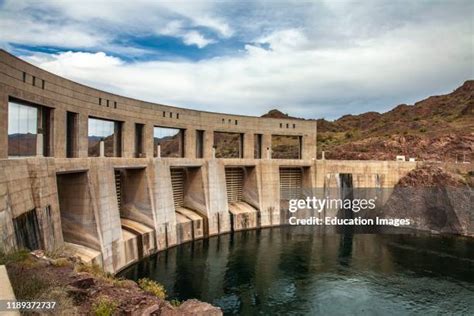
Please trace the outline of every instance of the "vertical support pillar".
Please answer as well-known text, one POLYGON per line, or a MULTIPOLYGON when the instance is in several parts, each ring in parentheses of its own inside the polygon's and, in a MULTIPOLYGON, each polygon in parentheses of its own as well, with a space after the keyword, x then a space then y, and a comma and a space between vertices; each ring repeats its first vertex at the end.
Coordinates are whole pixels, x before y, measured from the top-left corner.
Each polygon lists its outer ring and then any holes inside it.
POLYGON ((100 155, 98 156, 102 157, 105 157, 105 144, 104 140, 101 140, 99 144, 100 146, 100 155))
POLYGON ((243 142, 244 142, 243 146, 244 150, 243 154, 243 158, 249 159, 253 159, 254 157, 254 134, 252 133, 244 133, 243 142))
POLYGON ((8 158, 8 97, 5 91, 5 87, 2 85, 0 85, 0 131, 5 131, 4 133, 0 133, 0 158, 8 158))
POLYGON ((88 157, 88 116, 84 114, 80 113, 78 115, 78 128, 77 126, 78 134, 78 157, 82 158, 87 157, 88 157))
POLYGON ((42 157, 44 153, 43 154, 44 145, 43 147, 44 138, 43 140, 43 135, 42 133, 38 133, 36 139, 36 156, 41 157, 42 157))
POLYGON ((214 131, 212 130, 205 130, 204 133, 204 158, 208 159, 212 158, 212 149, 214 145, 214 131))
POLYGON ((314 122, 314 130, 312 133, 306 134, 303 137, 302 142, 302 146, 301 150, 302 152, 302 156, 301 158, 305 160, 310 160, 317 157, 316 155, 317 151, 316 138, 316 122, 314 122))
POLYGON ((186 158, 196 158, 196 130, 194 129, 187 128, 184 132, 184 145, 185 147, 184 154, 186 158))
POLYGON ((161 145, 157 145, 157 157, 155 158, 161 158, 161 145))
POLYGON ((271 159, 271 141, 272 135, 270 134, 263 134, 262 137, 262 157, 266 158, 267 159, 271 159))
POLYGON ((120 124, 122 129, 121 133, 122 139, 122 153, 121 157, 129 158, 133 158, 134 156, 134 150, 135 134, 134 123, 125 121, 120 124))
POLYGON ((51 144, 52 149, 52 153, 54 153, 54 157, 63 158, 61 157, 66 157, 66 142, 67 144, 66 135, 67 133, 65 132, 67 127, 66 124, 67 116, 66 111, 60 108, 55 108, 53 112, 54 114, 54 127, 52 131, 54 133, 53 137, 54 143, 51 144))
POLYGON ((145 124, 144 126, 143 137, 143 152, 147 158, 153 158, 154 154, 154 150, 153 129, 153 125, 149 124, 145 124))

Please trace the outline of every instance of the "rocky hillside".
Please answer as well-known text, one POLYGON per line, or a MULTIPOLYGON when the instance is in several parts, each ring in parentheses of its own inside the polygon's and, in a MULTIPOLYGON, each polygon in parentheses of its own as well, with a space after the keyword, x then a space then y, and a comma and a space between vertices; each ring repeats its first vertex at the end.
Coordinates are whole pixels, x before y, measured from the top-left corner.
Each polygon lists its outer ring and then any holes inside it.
POLYGON ((449 171, 439 165, 427 164, 413 170, 399 180, 386 204, 380 209, 376 215, 383 218, 403 218, 410 219, 410 227, 415 229, 441 233, 458 234, 468 236, 474 236, 474 224, 471 219, 473 210, 471 202, 474 196, 472 188, 474 175, 472 171, 465 173, 457 171, 449 171))
POLYGON ((146 315, 179 316, 201 315, 222 316, 222 310, 209 304, 192 299, 182 302, 174 300, 166 301, 166 291, 162 285, 148 279, 142 279, 137 282, 116 277, 103 271, 99 266, 85 264, 78 258, 65 253, 60 250, 54 253, 45 253, 39 249, 30 253, 25 250, 21 250, 15 253, 6 254, 0 253, 0 264, 6 265, 8 273, 17 300, 36 301, 51 301, 56 302, 54 312, 32 313, 24 313, 30 315, 146 315))
MULTIPOLYGON (((421 160, 438 161, 452 161, 459 160, 474 161, 474 80, 469 80, 450 94, 429 97, 412 105, 401 104, 386 113, 370 112, 358 115, 346 115, 334 121, 318 119, 318 152, 325 151, 327 159, 394 160, 396 155, 403 155, 421 160)), ((291 117, 276 110, 272 110, 262 117, 285 118, 291 117)))

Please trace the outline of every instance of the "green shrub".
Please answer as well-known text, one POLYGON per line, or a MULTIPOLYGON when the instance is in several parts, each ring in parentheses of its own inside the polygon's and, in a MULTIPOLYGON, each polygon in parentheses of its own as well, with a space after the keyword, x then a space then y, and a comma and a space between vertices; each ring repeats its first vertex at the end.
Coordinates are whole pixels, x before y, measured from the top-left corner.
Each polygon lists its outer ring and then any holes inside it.
POLYGON ((48 291, 51 286, 49 280, 45 280, 42 276, 36 275, 29 275, 26 277, 21 269, 16 269, 15 271, 9 270, 9 275, 10 279, 15 295, 17 299, 26 300, 34 300, 38 298, 38 296, 47 291, 48 291))
POLYGON ((55 308, 49 313, 45 313, 45 314, 65 316, 78 315, 77 307, 74 305, 74 301, 72 297, 68 295, 68 292, 66 288, 57 286, 49 289, 45 291, 38 297, 34 299, 44 301, 52 301, 56 302, 55 308))
POLYGON ((179 307, 182 303, 181 301, 176 299, 172 299, 170 302, 171 305, 175 307, 179 307))
POLYGON ((91 274, 94 276, 105 279, 109 279, 113 278, 113 275, 103 270, 103 268, 96 264, 87 264, 81 263, 75 266, 76 273, 77 272, 86 272, 91 274))
POLYGON ((66 258, 57 258, 59 259, 52 260, 51 263, 53 266, 58 267, 63 267, 70 266, 72 263, 66 258))
POLYGON ((421 127, 419 131, 422 133, 424 133, 428 130, 424 127, 422 127, 422 129, 421 127))
POLYGON ((117 305, 117 304, 107 297, 105 296, 100 296, 92 306, 92 311, 93 315, 100 316, 109 316, 113 314, 116 309, 117 305))
POLYGON ((166 297, 166 291, 163 285, 155 281, 151 280, 147 278, 143 278, 138 281, 138 284, 140 288, 147 292, 152 294, 161 299, 165 299, 166 297))
POLYGON ((6 253, 0 252, 0 265, 6 265, 10 263, 18 262, 26 260, 29 256, 29 251, 25 249, 20 249, 22 250, 14 251, 16 252, 6 253))

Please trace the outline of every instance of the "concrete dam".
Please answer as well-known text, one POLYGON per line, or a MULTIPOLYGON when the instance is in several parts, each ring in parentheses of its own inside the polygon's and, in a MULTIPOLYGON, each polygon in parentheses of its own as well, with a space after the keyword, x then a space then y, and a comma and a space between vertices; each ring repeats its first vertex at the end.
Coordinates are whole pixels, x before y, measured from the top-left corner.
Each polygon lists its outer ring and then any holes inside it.
POLYGON ((0 52, 0 250, 7 251, 23 248, 51 250, 67 246, 85 261, 102 265, 106 271, 115 272, 154 253, 185 242, 233 231, 282 225, 287 212, 288 196, 305 189, 339 187, 349 173, 353 187, 365 188, 393 188, 397 181, 416 166, 418 162, 384 161, 334 161, 317 159, 316 142, 317 130, 316 121, 262 118, 199 111, 145 102, 105 92, 73 82, 40 69, 1 50, 0 52))

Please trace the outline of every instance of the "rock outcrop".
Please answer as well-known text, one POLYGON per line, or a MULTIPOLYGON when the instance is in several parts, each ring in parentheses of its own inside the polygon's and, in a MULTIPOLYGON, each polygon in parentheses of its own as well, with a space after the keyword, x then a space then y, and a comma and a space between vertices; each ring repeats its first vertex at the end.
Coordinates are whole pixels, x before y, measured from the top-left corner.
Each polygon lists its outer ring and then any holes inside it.
POLYGON ((463 176, 446 170, 437 165, 425 165, 414 170, 399 180, 387 202, 377 215, 382 218, 410 218, 410 227, 419 230, 441 233, 457 234, 468 236, 474 236, 474 190, 469 184, 468 175, 463 176))

